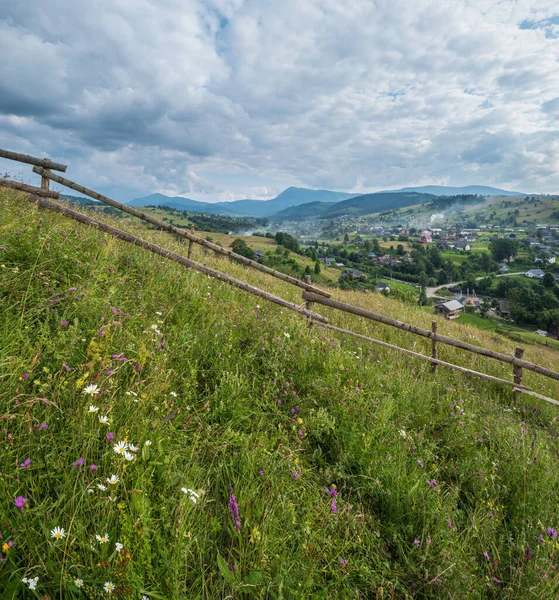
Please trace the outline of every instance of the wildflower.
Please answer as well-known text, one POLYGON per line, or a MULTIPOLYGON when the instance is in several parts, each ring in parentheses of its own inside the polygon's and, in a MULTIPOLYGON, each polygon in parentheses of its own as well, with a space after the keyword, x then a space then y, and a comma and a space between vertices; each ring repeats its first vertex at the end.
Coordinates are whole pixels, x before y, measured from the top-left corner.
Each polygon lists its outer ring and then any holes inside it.
POLYGON ((48 428, 48 424, 47 423, 43 423, 40 427, 40 429, 45 430, 48 428))
POLYGON ((287 337, 285 338, 290 339, 290 337, 291 337, 289 333, 285 332, 284 331, 284 335, 283 333, 284 337, 287 337))
POLYGON ((127 461, 132 461, 135 459, 135 455, 125 450, 124 455, 127 461))
POLYGON ((129 450, 132 452, 136 452, 138 451, 138 447, 133 445, 134 444, 129 444, 129 450))
POLYGON ((107 489, 107 487, 102 484, 98 483, 100 484, 97 484, 98 489, 102 491, 106 491, 107 489))
POLYGON ((335 500, 333 499, 331 503, 331 509, 333 513, 337 513, 337 505, 335 500))
POLYGON ((39 577, 34 577, 36 578, 24 578, 20 581, 27 584, 29 589, 31 590, 35 590, 39 579, 39 577))
POLYGON ((61 320, 60 323, 60 325, 66 327, 64 326, 68 326, 69 322, 68 320, 61 320))
POLYGON ((259 473, 260 476, 263 476, 264 474, 264 470, 260 470, 259 473))
POLYGON ((109 536, 107 532, 104 536, 96 534, 96 536, 95 536, 97 540, 100 544, 103 544, 109 541, 109 536))
POLYGON ((232 520, 234 528, 237 532, 241 530, 241 521, 239 515, 239 510, 235 495, 231 494, 228 504, 229 504, 229 510, 232 520))
POLYGON ((67 364, 63 363, 63 365, 62 365, 64 369, 68 372, 72 371, 71 370, 71 369, 67 364))
POLYGON ((188 495, 190 500, 195 504, 199 498, 199 494, 193 490, 185 488, 180 488, 183 493, 188 495))
POLYGON ((8 552, 13 545, 13 542, 10 541, 10 543, 4 543, 2 546, 2 550, 4 553, 8 553, 8 552))
POLYGON ((553 528, 547 528, 547 532, 550 536, 554 538, 557 537, 558 534, 557 533, 553 528))
POLYGON ((106 582, 104 585, 104 591, 108 593, 108 594, 112 594, 115 588, 114 584, 111 582, 106 582))
POLYGON ((58 540, 62 539, 67 536, 66 535, 64 528, 56 527, 50 532, 52 538, 58 540))
POLYGON ((106 479, 108 483, 112 485, 117 483, 120 481, 118 476, 113 474, 111 477, 106 479))
POLYGON ((292 475, 293 479, 298 479, 299 477, 299 476, 296 472, 292 472, 292 475))
POLYGON ((419 468, 423 468, 423 466, 424 466, 422 461, 421 460, 417 460, 417 464, 421 467, 419 468))
POLYGON ((119 454, 123 456, 128 449, 128 444, 125 442, 120 441, 122 442, 117 442, 113 447, 114 452, 119 454))
POLYGON ((82 588, 84 584, 83 580, 78 578, 74 579, 74 585, 79 588, 82 588))
POLYGON ((97 467, 95 464, 91 464, 93 465, 90 465, 89 469, 91 470, 89 471, 94 471, 98 468, 97 467))
POLYGON ((153 443, 149 440, 146 440, 144 444, 146 446, 151 446, 152 444, 153 443))
POLYGON ((83 457, 82 459, 81 456, 78 460, 73 463, 72 464, 73 467, 77 468, 81 467, 84 463, 85 462, 83 457))
POLYGON ((348 562, 348 560, 340 557, 339 560, 340 565, 346 565, 348 562))
POLYGON ((100 389, 97 385, 91 384, 93 385, 88 385, 85 389, 84 387, 83 393, 93 396, 100 393, 100 389))
POLYGON ((102 424, 108 425, 109 424, 109 420, 108 416, 100 416, 99 418, 99 422, 102 424))
POLYGON ((115 542, 115 547, 116 551, 120 553, 123 548, 123 544, 117 542, 116 544, 115 542))
POLYGON ((399 431, 400 436, 404 438, 404 440, 407 436, 407 435, 406 431, 402 429, 402 430, 399 431))
POLYGON ((90 405, 89 408, 89 413, 97 413, 99 411, 99 407, 98 407, 94 405, 90 405))
POLYGON ((18 508, 22 513, 25 506, 28 502, 28 499, 23 497, 24 496, 17 496, 14 500, 14 504, 16 508, 18 508))
POLYGON ((172 391, 171 390, 170 395, 176 398, 179 395, 176 392, 172 391))
POLYGON ((24 462, 20 464, 20 468, 28 468, 31 463, 31 459, 29 458, 27 458, 24 462))
POLYGON ((436 480, 432 479, 433 480, 427 480, 427 484, 428 484, 430 488, 434 488, 437 487, 437 483, 436 480))
POLYGON ((105 437, 109 442, 113 440, 114 436, 114 433, 112 432, 108 432, 105 437))
POLYGON ((451 520, 449 519, 445 519, 446 523, 447 523, 448 527, 452 529, 453 526, 451 520))
POLYGON ((483 556, 485 557, 487 561, 490 561, 490 556, 487 552, 483 552, 483 556))
POLYGON ((419 548, 421 544, 420 540, 419 540, 416 538, 415 538, 413 543, 416 548, 419 548))
POLYGON ((499 584, 500 582, 501 584, 501 579, 500 581, 497 577, 493 577, 493 580, 494 582, 499 584))

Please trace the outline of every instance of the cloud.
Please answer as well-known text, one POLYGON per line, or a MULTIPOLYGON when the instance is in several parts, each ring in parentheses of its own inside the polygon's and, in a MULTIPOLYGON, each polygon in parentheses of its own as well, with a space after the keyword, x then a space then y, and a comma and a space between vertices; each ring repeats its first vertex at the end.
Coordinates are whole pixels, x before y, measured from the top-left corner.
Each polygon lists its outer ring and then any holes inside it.
POLYGON ((123 196, 158 191, 193 196, 205 200, 233 199, 252 194, 264 198, 284 184, 361 191, 424 183, 488 184, 534 191, 559 191, 557 128, 559 88, 557 14, 537 0, 500 3, 488 0, 457 0, 451 3, 426 0, 347 0, 284 0, 278 3, 231 0, 101 0, 93 6, 85 0, 30 0, 3 4, 0 32, 0 145, 34 154, 47 154, 70 165, 69 175, 90 186, 123 196), (216 174, 244 173, 243 183, 224 185, 216 174), (270 182, 263 186, 256 182, 261 175, 270 182))

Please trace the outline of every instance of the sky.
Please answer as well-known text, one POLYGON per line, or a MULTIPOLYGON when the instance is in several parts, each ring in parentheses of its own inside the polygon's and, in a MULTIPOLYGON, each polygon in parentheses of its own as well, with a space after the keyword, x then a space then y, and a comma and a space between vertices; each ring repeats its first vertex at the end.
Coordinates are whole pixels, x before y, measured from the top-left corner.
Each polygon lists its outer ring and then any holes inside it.
MULTIPOLYGON (((0 147, 68 163, 67 177, 123 201, 156 192, 213 202, 245 198, 268 199, 290 186, 361 193, 414 185, 489 185, 533 193, 559 193, 559 4, 553 0, 98 0, 0 0, 0 147)), ((0 171, 32 183, 37 179, 28 166, 0 160, 0 171)))

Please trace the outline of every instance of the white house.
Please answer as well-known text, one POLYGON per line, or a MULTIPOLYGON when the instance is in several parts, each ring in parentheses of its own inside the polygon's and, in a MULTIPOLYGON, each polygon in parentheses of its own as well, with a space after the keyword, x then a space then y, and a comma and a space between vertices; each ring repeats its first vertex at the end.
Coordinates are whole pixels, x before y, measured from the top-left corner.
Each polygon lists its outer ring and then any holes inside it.
POLYGON ((530 278, 543 279, 544 275, 545 274, 543 270, 539 269, 531 269, 525 273, 525 277, 526 276, 530 278))
POLYGON ((535 257, 534 260, 535 263, 554 264, 556 264, 556 256, 554 255, 541 255, 535 257))

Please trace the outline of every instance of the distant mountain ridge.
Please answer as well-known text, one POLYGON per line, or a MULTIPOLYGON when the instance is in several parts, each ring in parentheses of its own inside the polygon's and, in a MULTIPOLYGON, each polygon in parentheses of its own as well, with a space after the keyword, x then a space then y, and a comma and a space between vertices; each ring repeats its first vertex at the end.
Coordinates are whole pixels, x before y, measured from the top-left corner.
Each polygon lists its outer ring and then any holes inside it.
POLYGON ((135 199, 126 203, 132 206, 168 206, 172 208, 194 212, 202 212, 208 214, 218 214, 230 216, 244 216, 267 217, 284 209, 313 202, 335 203, 355 196, 355 194, 325 190, 313 190, 302 188, 289 187, 272 200, 257 200, 247 199, 228 202, 209 203, 198 201, 183 197, 171 197, 156 193, 145 197, 135 199))
POLYGON ((277 220, 298 220, 308 218, 332 218, 345 215, 361 215, 425 202, 437 196, 450 196, 466 194, 476 194, 486 196, 523 196, 527 194, 486 186, 466 186, 460 187, 427 185, 418 187, 408 187, 397 190, 388 190, 366 194, 356 194, 326 190, 314 190, 303 188, 289 187, 271 200, 260 200, 246 199, 229 202, 208 203, 178 196, 172 197, 157 193, 127 202, 130 206, 166 206, 179 210, 201 213, 231 216, 271 217, 277 220))

